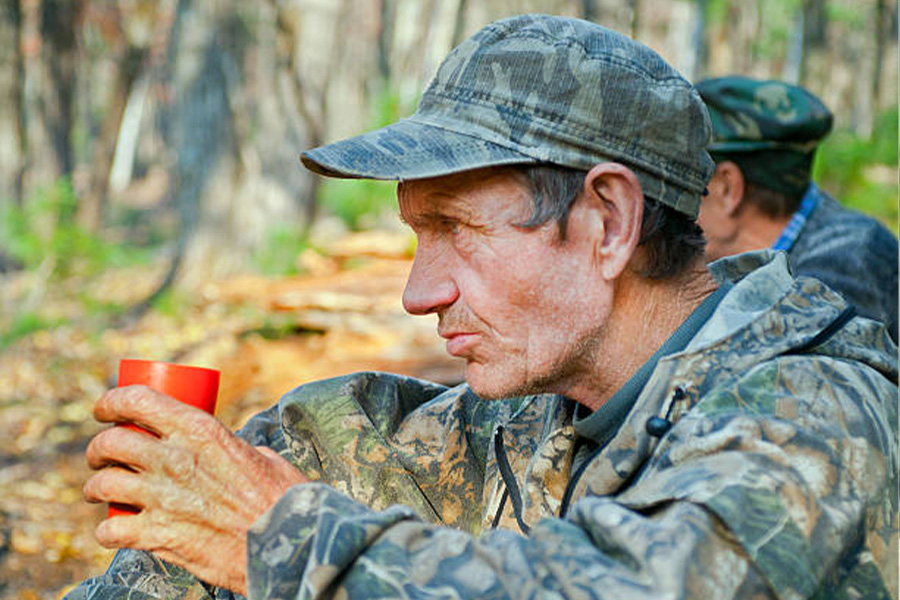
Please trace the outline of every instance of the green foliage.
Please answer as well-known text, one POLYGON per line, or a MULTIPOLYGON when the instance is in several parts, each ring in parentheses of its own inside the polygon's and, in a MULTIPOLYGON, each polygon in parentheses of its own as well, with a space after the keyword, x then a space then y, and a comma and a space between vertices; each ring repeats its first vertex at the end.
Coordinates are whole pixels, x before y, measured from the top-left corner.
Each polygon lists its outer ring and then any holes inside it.
POLYGON ((866 26, 866 21, 868 17, 867 12, 852 4, 845 4, 834 2, 828 2, 826 5, 826 11, 827 17, 830 21, 843 22, 854 28, 862 28, 866 26))
POLYGON ((78 294, 78 299, 86 317, 91 318, 105 318, 111 316, 118 316, 123 314, 127 311, 128 307, 120 302, 113 302, 97 298, 84 291, 78 294))
POLYGON ((245 338, 253 336, 258 336, 267 340, 279 340, 303 334, 305 335, 310 334, 314 335, 323 333, 322 331, 310 330, 298 326, 294 315, 286 314, 266 314, 261 317, 262 322, 257 327, 251 328, 241 332, 240 337, 245 338))
MULTIPOLYGON (((790 28, 797 11, 802 10, 803 0, 761 0, 755 5, 759 15, 764 21, 763 33, 768 29, 774 27, 781 30, 786 30, 790 28)), ((707 22, 714 25, 719 25, 733 18, 734 14, 732 11, 736 3, 731 0, 701 0, 707 22)))
MULTIPOLYGON (((396 210, 395 182, 348 179, 328 179, 320 186, 318 197, 319 205, 338 217, 352 230, 360 230, 372 227, 382 213, 396 210)), ((396 91, 386 90, 376 96, 369 129, 379 128, 397 121, 407 110, 396 91)))
POLYGON ((898 110, 896 106, 881 114, 876 121, 872 136, 868 138, 856 135, 848 131, 835 131, 820 145, 813 171, 813 177, 821 187, 839 199, 844 205, 861 211, 880 219, 896 234, 898 230, 898 194, 900 190, 898 183, 898 110))
POLYGON ((177 317, 184 313, 185 307, 189 306, 189 301, 170 287, 161 293, 153 300, 152 304, 154 311, 161 315, 171 317, 177 317))
POLYGON ((264 244, 253 254, 253 261, 258 271, 264 275, 271 276, 280 276, 293 275, 299 272, 297 261, 298 255, 310 246, 306 236, 299 234, 296 228, 279 226, 269 230, 264 244))
POLYGON ((770 59, 783 56, 787 53, 787 46, 790 41, 792 31, 795 27, 795 15, 798 8, 795 3, 778 0, 774 1, 762 2, 761 18, 764 19, 765 25, 760 32, 760 36, 753 44, 753 52, 755 57, 766 59, 770 59))
POLYGON ((54 328, 65 323, 65 320, 60 318, 49 318, 42 316, 35 312, 27 311, 18 313, 9 326, 0 330, 0 350, 4 349, 16 340, 41 330, 54 328))
POLYGON ((30 270, 43 266, 50 271, 51 278, 61 278, 76 273, 86 275, 95 274, 107 268, 146 263, 149 251, 122 244, 110 243, 80 227, 73 218, 77 210, 77 199, 68 179, 63 178, 51 186, 40 191, 26 201, 21 208, 13 206, 0 215, 0 249, 21 263, 30 270))
POLYGON ((396 209, 395 182, 350 179, 346 180, 338 179, 334 179, 323 182, 320 188, 320 204, 342 220, 351 230, 358 231, 371 227, 379 215, 387 211, 396 209))

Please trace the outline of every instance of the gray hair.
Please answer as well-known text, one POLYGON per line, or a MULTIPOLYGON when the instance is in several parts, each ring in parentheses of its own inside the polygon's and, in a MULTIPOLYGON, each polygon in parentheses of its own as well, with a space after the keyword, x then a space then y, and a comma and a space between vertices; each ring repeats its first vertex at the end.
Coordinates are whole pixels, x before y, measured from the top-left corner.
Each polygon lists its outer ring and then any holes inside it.
MULTIPOLYGON (((703 254, 706 243, 702 231, 694 219, 645 195, 643 217, 639 245, 645 248, 647 255, 646 265, 639 274, 650 279, 666 279, 679 277, 703 254)), ((533 205, 532 213, 529 219, 518 226, 528 228, 535 228, 555 218, 559 229, 560 239, 565 240, 568 217, 572 205, 581 192, 587 171, 546 163, 510 167, 523 178, 531 194, 533 205)))

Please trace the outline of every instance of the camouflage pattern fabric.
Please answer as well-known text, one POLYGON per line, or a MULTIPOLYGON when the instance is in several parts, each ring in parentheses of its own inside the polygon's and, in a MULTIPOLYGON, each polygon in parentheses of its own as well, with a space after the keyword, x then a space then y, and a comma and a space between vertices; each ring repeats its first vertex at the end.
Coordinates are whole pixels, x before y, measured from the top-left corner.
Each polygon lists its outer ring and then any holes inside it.
MULTIPOLYGON (((267 443, 322 482, 295 486, 254 525, 247 538, 250 598, 780 598, 897 598, 898 480, 897 350, 880 324, 862 318, 844 322, 847 304, 818 280, 790 277, 783 254, 765 251, 724 259, 711 266, 718 279, 737 282, 685 350, 662 359, 612 441, 573 470, 577 441, 572 424, 573 402, 556 395, 482 403, 464 386, 450 389, 398 376, 363 373, 298 387, 241 432, 254 443, 267 443), (654 416, 674 423, 660 438, 648 434, 648 423, 654 416), (515 481, 504 484, 501 463, 509 465, 515 481)), ((227 591, 211 590, 140 552, 121 551, 107 575, 83 583, 69 598, 143 598, 232 597, 227 591)))
POLYGON ((386 127, 304 152, 301 159, 307 168, 327 176, 403 180, 431 177, 489 166, 545 162, 587 171, 598 163, 614 161, 630 166, 646 195, 696 218, 700 198, 714 166, 705 148, 710 138, 710 124, 705 106, 694 88, 652 50, 618 33, 587 21, 532 13, 491 23, 448 54, 422 97, 415 115, 386 127))
POLYGON ((815 96, 801 87, 780 81, 758 80, 740 75, 702 80, 695 85, 708 108, 713 130, 713 139, 708 149, 716 162, 730 160, 739 164, 746 180, 794 196, 800 196, 808 185, 814 154, 818 144, 831 130, 833 117, 827 107, 815 96))
POLYGON ((762 150, 790 150, 804 154, 809 152, 830 132, 833 122, 833 116, 826 106, 814 95, 801 87, 780 81, 759 80, 741 76, 731 76, 703 80, 696 83, 696 87, 708 108, 713 130, 713 139, 708 149, 718 152, 748 152, 762 150))

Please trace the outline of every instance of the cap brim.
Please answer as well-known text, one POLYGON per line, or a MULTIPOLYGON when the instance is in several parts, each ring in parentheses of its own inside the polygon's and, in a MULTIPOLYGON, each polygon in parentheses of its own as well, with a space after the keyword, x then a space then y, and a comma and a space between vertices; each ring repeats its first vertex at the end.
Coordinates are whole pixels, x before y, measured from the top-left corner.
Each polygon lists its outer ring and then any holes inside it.
POLYGON ((534 163, 539 161, 524 154, 485 140, 407 118, 388 126, 358 136, 308 150, 301 155, 301 162, 311 171, 327 176, 341 178, 360 178, 386 180, 407 180, 434 177, 491 166, 534 163))

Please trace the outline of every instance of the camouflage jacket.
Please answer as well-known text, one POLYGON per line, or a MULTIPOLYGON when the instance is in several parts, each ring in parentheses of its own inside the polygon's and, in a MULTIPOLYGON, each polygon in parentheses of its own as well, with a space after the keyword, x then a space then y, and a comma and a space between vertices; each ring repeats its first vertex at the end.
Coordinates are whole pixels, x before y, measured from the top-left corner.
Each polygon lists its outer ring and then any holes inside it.
MULTIPOLYGON (((254 443, 267 443, 321 482, 293 487, 248 533, 248 581, 250 598, 881 598, 897 597, 898 428, 897 423, 897 351, 880 324, 864 319, 849 319, 846 302, 816 280, 790 277, 783 254, 761 252, 720 261, 712 266, 718 278, 737 282, 684 351, 662 358, 611 441, 585 456, 573 425, 573 402, 555 395, 482 402, 464 386, 451 389, 403 377, 366 373, 301 386, 249 423, 241 433, 254 443)), ((81 584, 71 598, 232 597, 228 591, 209 589, 185 573, 140 552, 120 551, 107 574, 81 584)))

